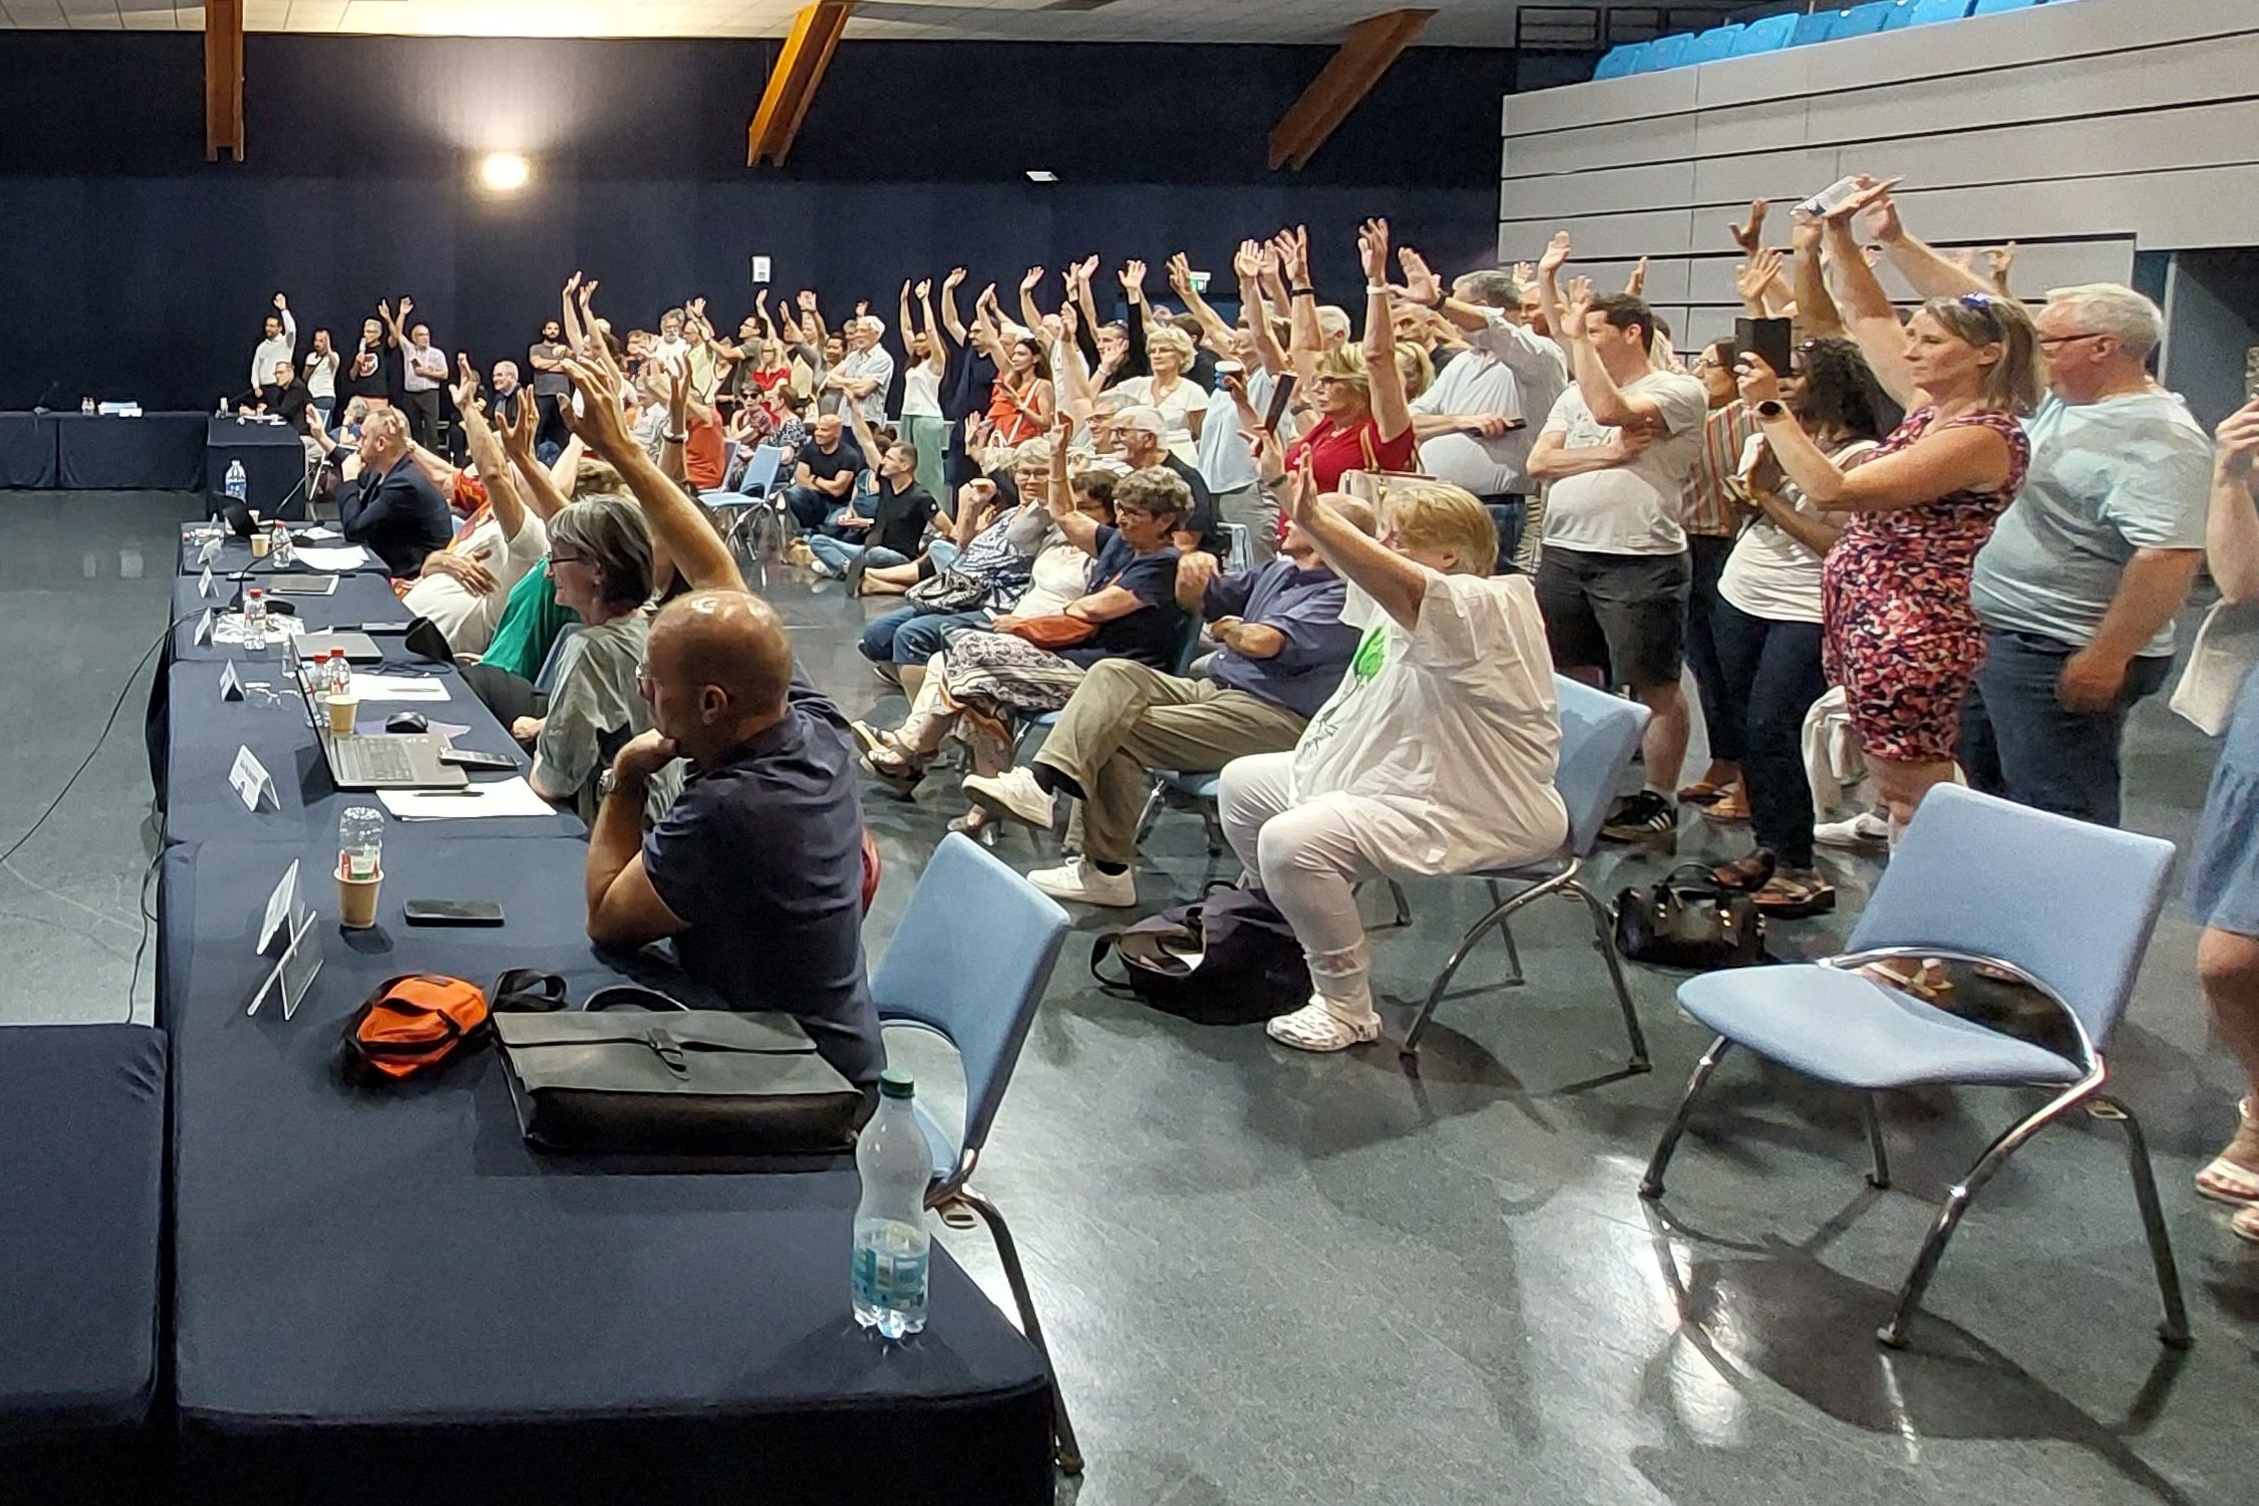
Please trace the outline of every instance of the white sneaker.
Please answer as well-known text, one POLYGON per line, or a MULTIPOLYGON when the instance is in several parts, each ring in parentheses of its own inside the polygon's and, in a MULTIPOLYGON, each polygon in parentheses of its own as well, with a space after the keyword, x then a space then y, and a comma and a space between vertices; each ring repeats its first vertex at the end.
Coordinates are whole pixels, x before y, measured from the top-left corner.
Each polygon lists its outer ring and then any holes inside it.
POLYGON ((1027 875, 1028 881, 1041 892, 1057 899, 1104 907, 1133 907, 1137 902, 1134 874, 1128 870, 1112 875, 1101 872, 1088 859, 1077 857, 1061 867, 1033 871, 1027 875))
POLYGON ((1813 833, 1815 843, 1837 848, 1864 849, 1888 846, 1889 826, 1887 820, 1870 812, 1862 812, 1846 820, 1815 825, 1813 833))
POLYGON ((1042 830, 1049 830, 1054 822, 1055 795, 1042 789, 1029 769, 1016 766, 997 776, 970 775, 962 780, 962 789, 978 806, 994 815, 1011 818, 1042 830))

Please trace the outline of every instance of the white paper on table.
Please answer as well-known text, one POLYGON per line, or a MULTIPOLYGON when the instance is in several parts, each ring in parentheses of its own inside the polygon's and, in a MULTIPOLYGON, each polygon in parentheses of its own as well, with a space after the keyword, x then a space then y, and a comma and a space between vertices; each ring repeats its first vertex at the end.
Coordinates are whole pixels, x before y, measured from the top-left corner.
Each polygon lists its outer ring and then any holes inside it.
POLYGON ((279 812, 280 803, 270 775, 263 765, 246 746, 240 746, 229 773, 229 781, 248 810, 256 812, 263 798, 271 798, 279 812))
POLYGON ((304 540, 317 541, 335 540, 343 537, 338 531, 323 525, 316 525, 298 531, 297 537, 304 540))
POLYGON ((392 675, 356 672, 352 676, 352 694, 361 702, 443 702, 452 699, 446 685, 436 677, 392 675))
POLYGON ((465 792, 448 792, 380 790, 379 799, 394 817, 403 821, 554 815, 557 809, 533 791, 523 776, 469 786, 465 792))
POLYGON ((318 571, 348 571, 356 569, 367 563, 368 557, 364 549, 356 544, 330 548, 304 546, 295 548, 294 552, 297 563, 318 571))

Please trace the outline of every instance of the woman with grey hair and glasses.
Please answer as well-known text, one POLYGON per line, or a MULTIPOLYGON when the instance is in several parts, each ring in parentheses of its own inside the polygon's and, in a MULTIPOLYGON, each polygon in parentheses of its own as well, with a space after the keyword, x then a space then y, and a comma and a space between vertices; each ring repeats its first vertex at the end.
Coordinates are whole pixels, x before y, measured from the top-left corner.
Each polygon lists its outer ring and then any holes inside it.
POLYGON ((1907 410, 1903 422, 1865 462, 1846 472, 1815 442, 1781 400, 1776 375, 1754 356, 1742 356, 1740 389, 1781 472, 1819 512, 1847 515, 1823 568, 1823 655, 1829 679, 1845 689, 1852 726, 1886 805, 1894 842, 1931 786, 1953 778, 1962 705, 1983 652, 1983 635, 1969 595, 1974 557, 2021 488, 2031 449, 2019 419, 2036 408, 2042 387, 2036 330, 2021 304, 1983 293, 1930 300, 1903 326, 1852 233, 1851 216, 1888 198, 1888 184, 1872 182, 1827 218, 1822 230, 1843 288, 1840 302, 1850 331, 1881 387, 1907 410))

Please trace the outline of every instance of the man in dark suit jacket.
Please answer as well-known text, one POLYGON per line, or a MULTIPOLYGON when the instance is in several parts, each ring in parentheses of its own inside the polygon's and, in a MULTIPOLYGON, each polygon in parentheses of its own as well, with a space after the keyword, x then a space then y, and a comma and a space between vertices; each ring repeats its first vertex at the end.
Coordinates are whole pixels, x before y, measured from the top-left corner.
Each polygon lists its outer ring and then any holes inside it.
MULTIPOLYGON (((383 560, 393 576, 415 577, 428 554, 449 544, 454 533, 448 505, 411 457, 405 420, 396 408, 372 410, 364 420, 357 451, 345 458, 336 495, 341 530, 346 540, 363 545, 383 560)), ((333 459, 337 444, 323 433, 317 441, 333 459)))
POLYGON ((311 392, 297 374, 293 363, 286 360, 278 362, 269 382, 238 399, 238 414, 262 413, 280 417, 302 437, 308 436, 311 392))

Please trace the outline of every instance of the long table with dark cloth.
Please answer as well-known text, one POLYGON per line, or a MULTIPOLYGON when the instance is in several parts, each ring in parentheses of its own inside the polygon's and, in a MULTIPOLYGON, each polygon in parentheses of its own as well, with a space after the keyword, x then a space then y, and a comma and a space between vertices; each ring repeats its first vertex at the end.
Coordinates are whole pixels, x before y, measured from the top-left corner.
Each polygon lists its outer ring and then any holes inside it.
MULTIPOLYGON (((201 595, 201 572, 175 579, 170 616, 174 624, 171 657, 174 662, 208 661, 245 656, 245 648, 194 641, 201 612, 207 607, 223 612, 238 609, 241 591, 248 585, 266 585, 272 601, 281 601, 310 632, 340 628, 359 629, 370 623, 408 622, 411 614, 382 574, 350 574, 339 576, 335 592, 325 595, 292 594, 279 597, 271 595, 272 572, 256 571, 241 579, 214 570, 211 596, 201 595)), ((375 638, 380 647, 400 644, 399 638, 388 635, 375 638)), ((292 573, 320 574, 300 568, 292 573)), ((405 651, 400 649, 400 662, 407 662, 405 651)))
POLYGON ((158 1375, 166 1039, 158 1030, 121 1024, 0 1026, 0 1271, 0 1502, 145 1502, 151 1453, 147 1431, 158 1375))
POLYGON ((57 485, 66 490, 200 490, 204 487, 209 415, 198 412, 152 412, 130 417, 63 413, 46 414, 43 421, 53 427, 57 460, 57 485))
POLYGON ((45 420, 45 415, 28 412, 0 412, 0 489, 52 489, 57 483, 56 447, 53 428, 45 420))
POLYGON ((306 443, 289 425, 261 423, 234 417, 211 416, 206 419, 207 429, 204 484, 210 497, 223 497, 229 464, 242 463, 246 474, 246 506, 264 517, 305 518, 307 463, 306 443))
POLYGON ((581 844, 563 839, 505 841, 394 823, 388 830, 379 928, 344 934, 323 915, 323 968, 291 1021, 271 999, 255 1018, 244 1007, 270 964, 253 955, 253 934, 267 894, 294 855, 317 908, 333 913, 326 832, 297 849, 224 839, 170 850, 159 879, 158 1009, 172 1032, 173 1364, 185 1499, 375 1502, 894 1501, 1015 1506, 1052 1500, 1049 1391, 1043 1360, 937 1245, 929 1328, 896 1347, 858 1329, 848 1309, 847 1270, 857 1183, 850 1165, 795 1174, 604 1168, 535 1152, 521 1140, 501 1062, 485 1044, 411 1085, 349 1088, 335 1066, 344 1021, 386 977, 423 970, 481 982, 517 965, 565 974, 576 1001, 615 975, 581 934, 581 844), (508 923, 494 930, 408 930, 400 904, 415 896, 499 901, 508 923))
MULTIPOLYGON (((286 568, 274 563, 271 558, 253 557, 248 540, 223 532, 218 553, 211 566, 215 575, 272 573, 286 568)), ((204 521, 182 523, 180 549, 177 564, 181 574, 196 575, 201 569, 198 559, 202 546, 197 535, 217 525, 204 521)), ((318 573, 336 573, 386 575, 388 569, 380 558, 363 549, 362 562, 342 572, 328 568, 318 573)), ((301 543, 327 548, 347 547, 332 527, 328 532, 331 536, 315 539, 305 539, 306 528, 301 527, 291 530, 301 543)), ((313 567, 296 563, 287 569, 312 572, 313 567)))

